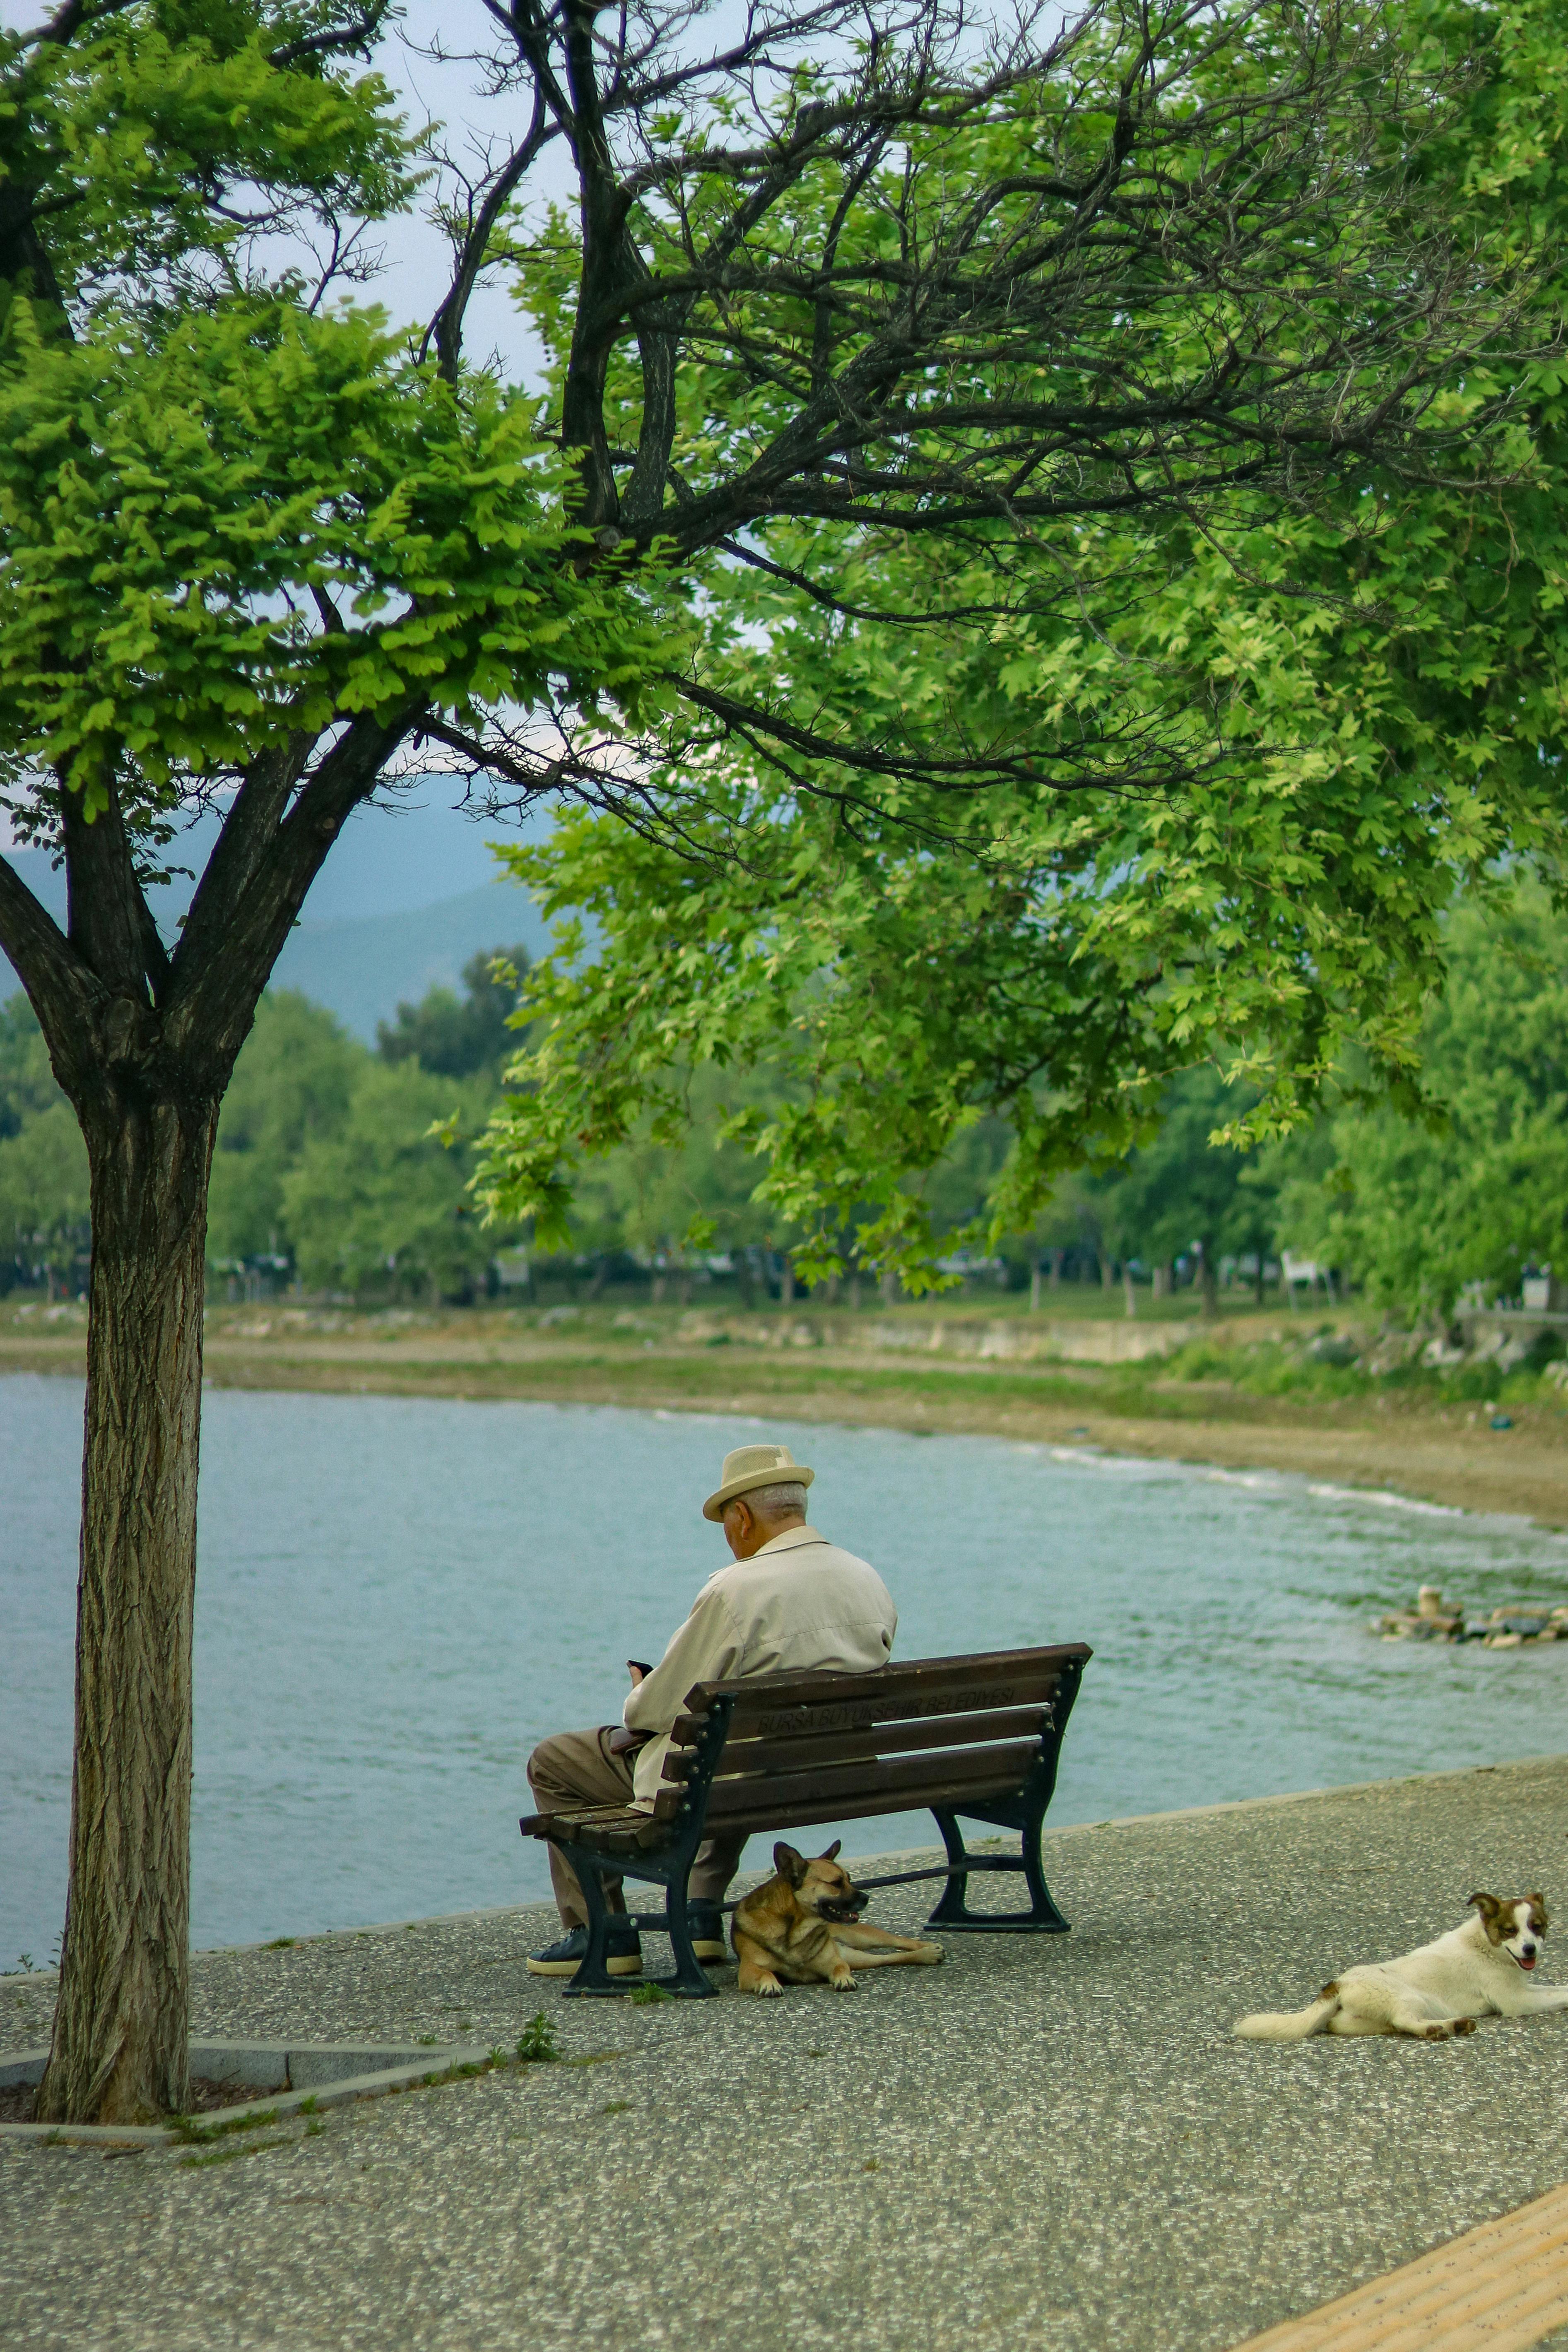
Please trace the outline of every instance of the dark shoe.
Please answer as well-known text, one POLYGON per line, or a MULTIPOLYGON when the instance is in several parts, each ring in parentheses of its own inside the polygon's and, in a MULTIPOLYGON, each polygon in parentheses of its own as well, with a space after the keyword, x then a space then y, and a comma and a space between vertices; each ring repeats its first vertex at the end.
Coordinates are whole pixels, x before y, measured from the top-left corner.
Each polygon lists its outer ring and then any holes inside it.
POLYGON ((723 1915, 718 1904, 692 1903, 688 1906, 688 1922, 695 1957, 700 1961, 710 1964, 723 1961, 731 1958, 725 1939, 723 1915))
MULTIPOLYGON (((584 1927, 568 1932, 543 1949, 528 1957, 528 1971, 542 1976, 574 1976, 588 1953, 588 1930, 584 1927)), ((639 1936, 635 1927, 612 1927, 608 1933, 605 1967, 611 1976, 640 1975, 642 1968, 639 1936)))

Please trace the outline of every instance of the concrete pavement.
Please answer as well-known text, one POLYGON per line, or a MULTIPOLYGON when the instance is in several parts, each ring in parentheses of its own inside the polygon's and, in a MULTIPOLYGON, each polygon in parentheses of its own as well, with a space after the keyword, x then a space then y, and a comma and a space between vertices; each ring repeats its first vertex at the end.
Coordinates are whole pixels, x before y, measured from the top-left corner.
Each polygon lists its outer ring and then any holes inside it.
MULTIPOLYGON (((1568 2180, 1568 2017, 1486 2025, 1468 2041, 1237 2043, 1228 2028, 1246 2010, 1298 2005, 1340 1967, 1402 1950, 1458 1922, 1473 1888, 1558 1897, 1568 1947, 1568 1758, 1061 1832, 1047 1840, 1047 1875, 1074 1931, 1063 1938, 951 1937, 944 1969, 872 1974, 852 1996, 802 1990, 765 2003, 725 1993, 708 2004, 568 2001, 521 1964, 549 1922, 538 1909, 489 1913, 196 1958, 194 2026, 206 2034, 512 2043, 543 2008, 565 2058, 367 2103, 202 2150, 125 2154, 0 2144, 0 2338, 8 2347, 208 2352, 275 2345, 312 2352, 494 2352, 605 2346, 1038 2347, 1056 2352, 1219 2352, 1568 2180)), ((35 2042, 47 2028, 51 1982, 0 1979, 0 2047, 35 2042)), ((917 1887, 878 1895, 870 1916, 895 1928, 915 1926, 931 1896, 917 1887)))

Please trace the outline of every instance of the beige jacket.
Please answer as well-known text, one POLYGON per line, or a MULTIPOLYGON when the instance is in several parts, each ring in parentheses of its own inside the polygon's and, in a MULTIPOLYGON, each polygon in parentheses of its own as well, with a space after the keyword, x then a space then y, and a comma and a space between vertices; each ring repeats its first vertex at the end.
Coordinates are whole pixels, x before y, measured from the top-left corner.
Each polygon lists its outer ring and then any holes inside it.
POLYGON ((897 1624, 897 1612, 882 1580, 869 1565, 805 1526, 784 1530, 748 1559, 722 1569, 710 1579, 658 1664, 627 1696, 623 1714, 626 1727, 656 1735, 637 1752, 635 1766, 635 1802, 649 1810, 659 1789, 669 1731, 694 1685, 769 1673, 824 1669, 864 1671, 881 1667, 889 1657, 897 1624))

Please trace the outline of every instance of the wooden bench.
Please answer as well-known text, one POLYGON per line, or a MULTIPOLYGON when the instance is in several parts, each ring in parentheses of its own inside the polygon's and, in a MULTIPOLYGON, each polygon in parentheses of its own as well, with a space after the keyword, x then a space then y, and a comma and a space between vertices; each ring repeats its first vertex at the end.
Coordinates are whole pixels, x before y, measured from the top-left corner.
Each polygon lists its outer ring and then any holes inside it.
POLYGON ((588 1807, 522 1818, 521 1833, 557 1843, 581 1881, 589 1915, 588 1954, 564 1990, 573 1995, 621 1995, 652 1980, 694 1999, 714 1991, 691 1947, 686 1880, 699 1847, 710 1831, 767 1832, 930 1807, 949 1857, 946 1866, 859 1882, 872 1887, 942 1876, 948 1883, 927 1924, 948 1932, 1066 1932, 1043 1877, 1039 1848, 1041 1827, 1054 1790, 1059 1749, 1089 1647, 1063 1644, 894 1664, 864 1675, 826 1672, 769 1675, 694 1687, 676 1725, 654 1808, 588 1807), (665 1911, 631 1915, 638 1927, 669 1934, 676 1973, 663 1979, 612 1978, 605 1968, 605 1873, 664 1885, 665 1911), (991 1872, 1022 1874, 1031 1900, 1027 1911, 974 1914, 966 1905, 968 1877, 991 1872), (1018 1854, 973 1854, 964 1845, 960 1816, 1020 1832, 1018 1854))

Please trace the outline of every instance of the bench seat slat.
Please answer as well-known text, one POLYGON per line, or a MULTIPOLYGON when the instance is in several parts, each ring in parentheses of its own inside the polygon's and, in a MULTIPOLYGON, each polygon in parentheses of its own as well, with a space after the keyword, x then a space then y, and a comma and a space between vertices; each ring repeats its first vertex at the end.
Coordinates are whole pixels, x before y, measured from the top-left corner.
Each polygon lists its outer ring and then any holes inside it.
MULTIPOLYGON (((965 1716, 935 1717, 928 1721, 810 1733, 800 1737, 727 1740, 715 1775, 715 1789, 742 1776, 798 1770, 939 1749, 957 1749, 1001 1738, 1037 1736, 1052 1721, 1047 1706, 1037 1705, 965 1716)), ((689 1751, 671 1750, 666 1760, 664 1777, 668 1781, 687 1779, 696 1760, 689 1751)))
POLYGON ((632 1807, 591 1807, 527 1817, 520 1824, 524 1834, 584 1844, 590 1847, 630 1854, 667 1843, 670 1835, 668 1822, 632 1807))

